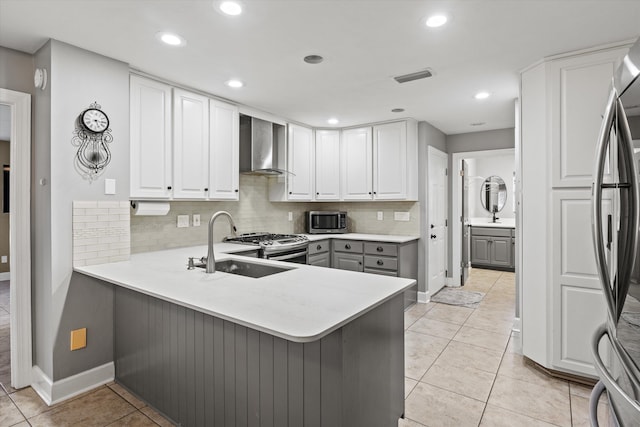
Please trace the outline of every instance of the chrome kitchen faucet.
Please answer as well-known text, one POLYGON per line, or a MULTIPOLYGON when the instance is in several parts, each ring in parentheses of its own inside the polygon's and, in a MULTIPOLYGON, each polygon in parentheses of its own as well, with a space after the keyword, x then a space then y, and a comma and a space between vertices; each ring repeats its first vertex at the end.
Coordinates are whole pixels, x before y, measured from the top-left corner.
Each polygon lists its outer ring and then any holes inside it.
POLYGON ((209 221, 208 230, 208 251, 206 265, 206 273, 215 273, 216 269, 215 264, 213 236, 213 228, 215 221, 218 217, 223 215, 227 217, 229 222, 231 231, 233 236, 237 236, 237 230, 235 225, 233 219, 229 213, 225 211, 219 211, 214 213, 209 221))

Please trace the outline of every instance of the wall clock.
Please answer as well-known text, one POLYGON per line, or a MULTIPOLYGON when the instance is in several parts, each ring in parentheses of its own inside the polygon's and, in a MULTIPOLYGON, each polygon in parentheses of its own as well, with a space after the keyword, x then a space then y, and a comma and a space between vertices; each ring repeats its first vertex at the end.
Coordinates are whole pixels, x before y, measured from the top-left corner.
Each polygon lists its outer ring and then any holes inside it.
POLYGON ((90 180, 97 178, 111 160, 111 153, 109 149, 109 144, 113 141, 113 137, 111 133, 109 117, 95 101, 86 109, 81 112, 77 118, 72 144, 78 147, 76 154, 76 167, 83 176, 90 180))

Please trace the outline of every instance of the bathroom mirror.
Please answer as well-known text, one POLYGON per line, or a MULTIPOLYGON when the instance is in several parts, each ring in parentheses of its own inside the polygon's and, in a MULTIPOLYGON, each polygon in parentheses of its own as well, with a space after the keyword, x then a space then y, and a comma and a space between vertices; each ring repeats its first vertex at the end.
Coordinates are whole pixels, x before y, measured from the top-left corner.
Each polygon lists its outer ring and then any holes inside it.
POLYGON ((505 206, 507 198, 507 190, 505 182, 501 177, 493 175, 485 179, 481 187, 480 195, 482 206, 489 212, 493 214, 501 211, 505 206))

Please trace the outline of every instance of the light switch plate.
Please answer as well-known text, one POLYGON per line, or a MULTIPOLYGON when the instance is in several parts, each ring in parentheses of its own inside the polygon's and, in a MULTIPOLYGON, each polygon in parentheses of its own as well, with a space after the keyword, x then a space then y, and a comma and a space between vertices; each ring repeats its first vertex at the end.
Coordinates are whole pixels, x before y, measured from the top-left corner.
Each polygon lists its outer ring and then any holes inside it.
POLYGON ((394 212, 394 220, 397 221, 410 221, 410 212, 394 212))
POLYGON ((180 228, 184 228, 189 227, 189 215, 178 215, 177 218, 177 227, 180 228))
POLYGON ((292 212, 288 212, 288 221, 292 221, 293 219, 293 214, 292 212))
POLYGON ((1 255, 1 259, 0 262, 3 263, 7 263, 8 261, 8 259, 6 255, 2 256, 1 255))
POLYGON ((115 195, 116 193, 116 180, 114 179, 105 179, 105 194, 108 195, 115 195))
POLYGON ((198 214, 193 214, 193 226, 196 227, 200 226, 200 215, 198 214))
POLYGON ((377 214, 377 220, 382 220, 384 219, 384 215, 383 211, 378 211, 377 214))

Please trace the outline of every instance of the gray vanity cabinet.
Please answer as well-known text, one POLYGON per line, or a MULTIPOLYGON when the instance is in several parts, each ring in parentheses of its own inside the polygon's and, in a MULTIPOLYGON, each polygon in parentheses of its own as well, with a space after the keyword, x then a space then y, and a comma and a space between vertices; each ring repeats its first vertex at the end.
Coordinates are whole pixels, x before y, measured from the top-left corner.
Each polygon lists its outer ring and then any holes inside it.
POLYGON ((474 267, 505 270, 514 270, 514 262, 515 258, 514 253, 515 243, 514 245, 515 238, 514 229, 510 228, 503 228, 481 227, 471 226, 471 265, 474 267))

